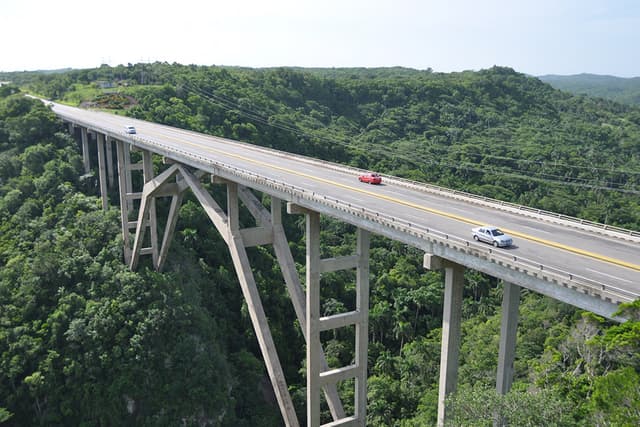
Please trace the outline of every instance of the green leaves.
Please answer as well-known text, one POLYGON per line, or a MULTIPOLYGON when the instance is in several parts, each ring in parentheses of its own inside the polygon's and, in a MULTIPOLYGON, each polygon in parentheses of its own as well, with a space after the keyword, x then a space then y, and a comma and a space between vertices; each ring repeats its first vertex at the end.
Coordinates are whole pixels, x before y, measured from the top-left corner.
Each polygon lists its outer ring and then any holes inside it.
POLYGON ((594 414, 594 419, 601 423, 611 423, 612 425, 627 426, 631 427, 640 424, 640 376, 634 368, 630 367, 626 367, 608 373, 602 377, 598 377, 595 381, 593 394, 590 400, 590 405, 594 414))
POLYGON ((503 396, 499 395, 494 389, 480 386, 469 387, 464 385, 454 395, 447 399, 447 405, 449 409, 447 426, 482 426, 503 425, 526 426, 538 426, 542 425, 560 427, 580 425, 573 419, 571 406, 554 391, 538 390, 526 390, 522 391, 514 390, 503 396))
MULTIPOLYGON (((187 196, 182 208, 165 275, 149 271, 129 272, 123 264, 118 209, 102 211, 99 199, 79 192, 82 163, 75 144, 43 103, 16 95, 4 85, 0 91, 0 403, 0 422, 89 425, 281 425, 278 411, 269 398, 269 385, 226 247, 199 205, 187 196)), ((639 171, 640 112, 635 108, 558 92, 538 80, 500 66, 478 72, 444 74, 404 69, 261 70, 155 63, 70 71, 53 75, 19 74, 15 78, 42 94, 79 102, 85 100, 125 110, 123 114, 451 187, 505 200, 640 230, 639 171), (100 95, 95 80, 116 80, 119 94, 100 95)), ((637 424, 640 339, 637 303, 624 309, 632 320, 617 326, 530 292, 522 292, 513 392, 499 397, 493 390, 497 358, 501 292, 497 281, 477 272, 465 272, 462 347, 458 394, 451 398, 455 425, 491 425, 498 416, 515 425, 637 424)), ((370 262, 369 426, 433 426, 437 404, 443 275, 423 270, 421 252, 373 235, 370 262)), ((251 248, 249 254, 286 375, 300 411, 304 408, 304 342, 270 248, 251 248)), ((353 271, 323 275, 323 314, 334 314, 354 309, 353 271)), ((321 251, 327 257, 351 254, 354 249, 354 228, 323 217, 321 251)), ((323 334, 325 349, 332 365, 348 365, 353 358, 353 329, 323 334)), ((296 262, 304 264, 303 218, 283 217, 296 262)), ((339 386, 348 410, 354 397, 347 381, 339 386)), ((211 187, 214 198, 225 200, 219 188, 211 187)))

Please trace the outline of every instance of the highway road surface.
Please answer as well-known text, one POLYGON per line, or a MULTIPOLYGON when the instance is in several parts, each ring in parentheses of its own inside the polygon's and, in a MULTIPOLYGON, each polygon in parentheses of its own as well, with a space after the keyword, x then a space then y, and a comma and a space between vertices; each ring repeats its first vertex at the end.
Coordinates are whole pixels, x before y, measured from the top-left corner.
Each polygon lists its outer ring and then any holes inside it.
POLYGON ((489 249, 578 276, 618 289, 632 300, 640 296, 640 238, 638 234, 619 237, 614 231, 608 235, 592 231, 588 228, 570 227, 559 221, 555 223, 534 217, 431 192, 385 177, 381 185, 371 185, 358 182, 358 171, 291 155, 229 140, 115 115, 53 104, 52 110, 64 119, 100 131, 106 131, 122 140, 129 141, 143 140, 148 143, 161 145, 164 149, 186 151, 204 158, 253 172, 267 178, 348 203, 428 229, 436 230, 472 242, 471 227, 487 224, 498 226, 514 238, 514 246, 507 248, 489 249), (128 136, 124 130, 126 125, 136 126, 137 134, 128 136))

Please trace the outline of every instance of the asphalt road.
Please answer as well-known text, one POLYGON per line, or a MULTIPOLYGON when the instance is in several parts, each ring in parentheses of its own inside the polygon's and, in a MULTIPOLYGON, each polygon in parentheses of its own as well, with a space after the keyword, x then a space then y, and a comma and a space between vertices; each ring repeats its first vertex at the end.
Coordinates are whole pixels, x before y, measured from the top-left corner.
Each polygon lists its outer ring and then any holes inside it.
POLYGON ((497 250, 617 288, 640 297, 640 243, 602 235, 499 210, 420 191, 385 181, 377 186, 359 183, 356 172, 348 170, 336 170, 321 162, 316 164, 290 156, 284 156, 228 140, 110 114, 90 111, 55 104, 53 108, 57 114, 121 134, 123 138, 134 137, 182 150, 187 150, 203 157, 253 171, 263 176, 351 203, 428 228, 437 230, 463 239, 472 240, 471 228, 481 224, 490 224, 500 227, 514 238, 514 246, 497 250), (138 134, 134 136, 124 134, 124 125, 135 125, 138 134))

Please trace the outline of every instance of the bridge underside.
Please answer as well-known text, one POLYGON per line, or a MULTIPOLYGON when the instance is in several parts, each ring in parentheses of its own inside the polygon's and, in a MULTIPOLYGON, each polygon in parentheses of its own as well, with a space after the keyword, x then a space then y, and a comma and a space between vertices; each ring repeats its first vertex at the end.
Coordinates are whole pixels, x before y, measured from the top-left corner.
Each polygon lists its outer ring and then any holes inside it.
POLYGON ((304 290, 282 224, 283 200, 271 196, 269 211, 249 188, 236 183, 175 163, 154 177, 151 153, 141 152, 142 164, 132 164, 125 143, 118 141, 117 148, 121 187, 122 223, 126 261, 132 270, 137 268, 141 255, 150 255, 154 268, 160 271, 166 261, 169 247, 176 226, 179 208, 186 191, 190 190, 199 202, 229 249, 248 310, 285 424, 289 426, 300 426, 292 401, 255 281, 246 248, 259 245, 271 245, 283 274, 283 278, 307 343, 307 426, 320 426, 320 395, 323 391, 333 421, 327 425, 366 425, 366 380, 368 308, 368 231, 357 229, 358 243, 356 254, 339 258, 321 259, 319 250, 320 214, 288 204, 288 212, 306 215, 307 226, 307 274, 304 290), (344 269, 356 269, 356 311, 326 317, 320 316, 320 274, 344 269), (354 364, 344 367, 329 367, 320 341, 320 332, 350 326, 356 327, 356 351, 354 364), (355 414, 345 415, 344 407, 337 390, 337 382, 355 378, 355 414), (161 244, 157 230, 156 197, 170 197, 171 201, 161 244), (203 179, 226 186, 226 212, 203 185, 203 179), (242 206, 250 213, 255 223, 254 227, 241 228, 239 217, 242 206), (131 187, 133 171, 141 171, 144 183, 142 190, 135 193, 131 187), (137 218, 133 221, 129 218, 133 215, 137 218))
MULTIPOLYGON (((140 162, 132 163, 131 145, 93 131, 97 135, 99 179, 103 208, 107 208, 107 189, 115 186, 112 144, 116 143, 117 172, 125 261, 133 270, 138 266, 141 256, 150 256, 153 267, 159 271, 165 265, 178 217, 179 208, 187 191, 192 192, 228 246, 264 360, 285 424, 293 427, 299 424, 255 281, 246 248, 261 245, 272 245, 306 343, 307 401, 307 426, 320 426, 321 393, 323 393, 332 418, 329 426, 366 425, 366 395, 369 295, 369 233, 373 232, 425 250, 425 268, 445 270, 445 291, 438 410, 438 424, 443 425, 446 417, 445 398, 456 389, 464 268, 472 268, 502 279, 504 286, 500 345, 498 359, 497 392, 508 393, 512 382, 520 288, 525 287, 612 319, 619 305, 603 296, 575 288, 571 283, 552 280, 542 271, 523 270, 465 248, 405 232, 399 228, 357 215, 347 217, 327 204, 313 204, 307 199, 296 198, 276 188, 260 186, 215 170, 198 169, 166 159, 169 164, 163 172, 155 175, 152 151, 139 150, 140 162), (320 284, 322 273, 354 268, 356 279, 356 301, 346 305, 356 306, 354 311, 326 317, 320 315, 320 284), (342 219, 357 227, 357 248, 352 255, 329 259, 320 258, 320 214, 342 219), (355 327, 355 352, 351 366, 329 367, 321 343, 320 332, 344 327, 355 327), (306 219, 306 277, 302 285, 282 224, 282 213, 285 202, 288 214, 303 214, 306 219), (346 414, 336 386, 339 382, 354 379, 354 414, 346 414), (161 241, 159 236, 156 201, 160 197, 171 197, 161 241), (225 211, 206 189, 203 180, 226 187, 225 211), (239 219, 240 209, 246 209, 255 222, 254 226, 242 228, 239 219), (270 209, 266 208, 256 196, 254 189, 270 197, 270 209), (133 188, 135 182, 143 184, 137 192, 133 188)), ((81 127, 81 138, 86 172, 90 171, 89 132, 81 127)))

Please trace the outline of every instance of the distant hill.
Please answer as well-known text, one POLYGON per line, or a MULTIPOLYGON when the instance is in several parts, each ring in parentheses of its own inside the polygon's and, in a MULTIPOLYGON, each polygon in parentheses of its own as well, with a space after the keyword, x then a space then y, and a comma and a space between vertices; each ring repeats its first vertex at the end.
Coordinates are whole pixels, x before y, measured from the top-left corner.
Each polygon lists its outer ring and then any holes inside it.
POLYGON ((605 98, 630 105, 640 105, 640 77, 626 78, 604 75, 584 74, 566 76, 556 75, 546 75, 537 77, 542 81, 551 84, 554 88, 577 94, 584 94, 589 96, 605 98))

